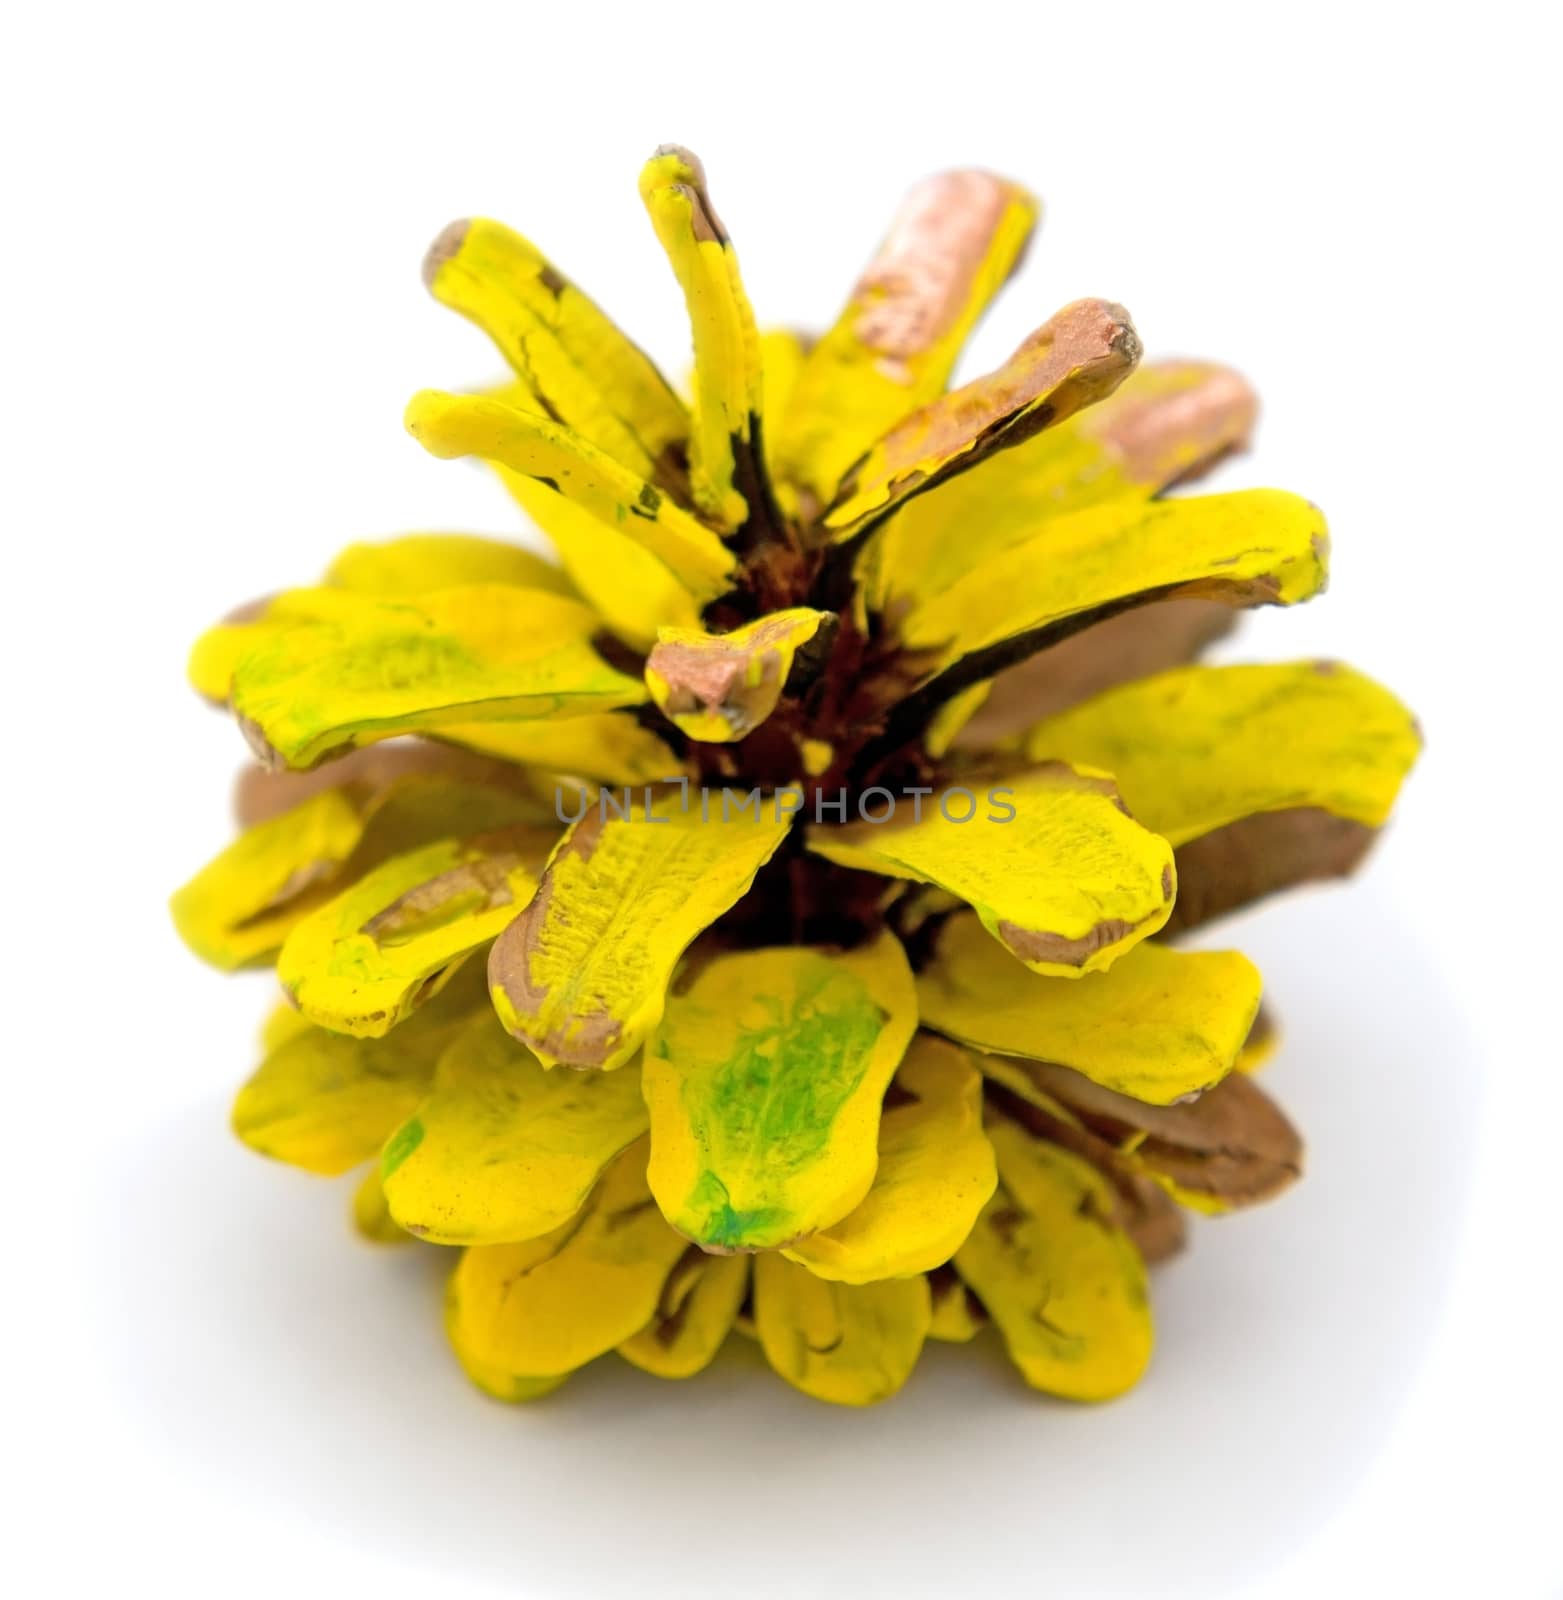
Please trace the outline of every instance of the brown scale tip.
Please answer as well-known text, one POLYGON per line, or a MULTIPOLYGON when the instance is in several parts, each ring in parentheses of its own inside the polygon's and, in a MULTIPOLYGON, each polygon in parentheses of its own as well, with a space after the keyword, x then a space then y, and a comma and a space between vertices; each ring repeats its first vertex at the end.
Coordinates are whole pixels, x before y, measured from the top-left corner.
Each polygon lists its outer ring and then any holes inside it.
POLYGON ((684 170, 683 180, 673 186, 688 194, 692 207, 692 224, 696 240, 726 244, 729 237, 711 201, 704 167, 699 157, 686 147, 672 143, 657 146, 653 159, 668 157, 674 158, 684 170))
POLYGON ((248 624, 260 620, 272 602, 276 598, 275 594, 270 594, 250 600, 234 607, 220 619, 222 625, 231 626, 248 624))
POLYGON ((1101 442, 1118 455, 1132 478, 1160 486, 1194 477, 1231 451, 1245 447, 1258 417, 1258 396, 1250 384, 1235 370, 1210 363, 1167 361, 1147 369, 1147 384, 1123 391, 1092 429, 1101 442))
POLYGON ((1051 376, 1051 366, 1056 364, 1061 373, 1107 366, 1123 376, 1140 360, 1142 344, 1124 305, 1093 296, 1069 303, 1032 332, 1020 345, 1006 368, 1032 352, 1046 352, 1050 365, 1035 368, 1036 377, 1051 376))
POLYGON ((656 147, 653 159, 670 156, 678 159, 680 163, 690 171, 692 183, 702 189, 706 188, 706 175, 700 158, 688 148, 676 143, 663 143, 656 147))
POLYGON ((986 172, 966 169, 937 174, 920 182, 909 192, 875 258, 860 279, 853 295, 858 308, 855 331, 859 340, 884 357, 903 362, 930 347, 953 327, 968 299, 1014 187, 986 172))
POLYGON ((432 289, 441 268, 458 254, 471 227, 471 219, 461 219, 451 223, 440 232, 428 249, 422 265, 422 278, 425 286, 432 289))

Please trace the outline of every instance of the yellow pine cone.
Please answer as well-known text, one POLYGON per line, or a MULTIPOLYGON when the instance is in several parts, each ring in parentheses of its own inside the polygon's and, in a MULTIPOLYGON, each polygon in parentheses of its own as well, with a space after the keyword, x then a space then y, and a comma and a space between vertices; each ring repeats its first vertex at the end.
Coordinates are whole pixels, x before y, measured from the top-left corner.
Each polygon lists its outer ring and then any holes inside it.
POLYGON ((447 228, 425 263, 433 295, 489 333, 515 375, 495 393, 416 395, 406 426, 434 454, 487 461, 554 545, 560 565, 498 540, 427 534, 347 549, 316 584, 244 609, 198 641, 191 680, 236 717, 259 761, 240 782, 240 837, 173 897, 177 927, 196 953, 225 970, 273 961, 285 994, 233 1118, 253 1149, 319 1174, 366 1167, 353 1212, 366 1238, 421 1240, 452 1251, 447 1330, 465 1371, 497 1397, 529 1400, 610 1351, 661 1377, 699 1372, 735 1329, 755 1336, 781 1377, 820 1400, 866 1405, 901 1388, 927 1337, 966 1341, 991 1321, 1028 1385, 1069 1399, 1107 1399, 1136 1382, 1153 1346, 1145 1268, 1182 1243, 1182 1207, 1212 1214, 1272 1196, 1300 1171, 1298 1136, 1248 1075, 1275 1043, 1256 968, 1238 952, 1182 949, 1174 936, 1285 886, 1349 872, 1383 823, 1419 745, 1413 718, 1384 688, 1335 663, 1195 665, 1238 607, 1305 602, 1324 586, 1327 543, 1319 511, 1283 491, 1166 496, 1247 441, 1256 401, 1242 378, 1202 361, 1140 365, 1140 339, 1122 306, 1086 299, 1058 312, 994 373, 948 388, 959 346, 1019 260, 1038 211, 1026 190, 980 171, 947 172, 915 188, 834 326, 817 340, 759 332, 698 160, 666 146, 644 168, 640 192, 690 310, 695 362, 692 403, 528 240, 488 220, 447 228))

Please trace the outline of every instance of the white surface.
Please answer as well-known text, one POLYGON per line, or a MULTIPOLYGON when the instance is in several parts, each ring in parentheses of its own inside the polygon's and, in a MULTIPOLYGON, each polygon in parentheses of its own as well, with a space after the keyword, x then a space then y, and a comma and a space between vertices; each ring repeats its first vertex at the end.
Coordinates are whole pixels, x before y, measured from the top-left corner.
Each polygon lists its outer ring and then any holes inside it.
POLYGON ((1556 126, 1547 7, 1080 7, 970 8, 971 32, 951 37, 948 7, 188 6, 42 8, 5 26, 0 112, 7 153, 4 440, 8 1044, 8 1454, 18 1471, 6 1571, 30 1594, 94 1593, 135 1580, 168 1596, 345 1590, 398 1594, 1071 1594, 1558 1593, 1557 1079, 1553 955, 1556 550, 1556 126), (487 210, 529 231, 671 367, 685 344, 677 296, 633 194, 639 159, 670 137, 700 149, 765 321, 827 320, 905 183, 936 166, 985 162, 1035 183, 1049 210, 1026 273, 979 335, 976 367, 1001 357, 1049 309, 1084 292, 1123 299, 1153 352, 1228 357, 1254 376, 1268 402, 1258 449, 1225 480, 1300 488, 1332 515, 1335 589, 1321 605, 1250 619, 1241 653, 1337 652, 1387 680, 1420 710, 1431 740, 1395 828, 1358 891, 1298 898, 1232 930, 1262 962, 1291 1037, 1272 1080, 1311 1136, 1310 1181, 1271 1210, 1201 1229, 1194 1252, 1159 1276, 1160 1353, 1148 1384, 1119 1406, 1084 1412, 1027 1400, 993 1352, 933 1350, 901 1399, 866 1417, 812 1406, 736 1357, 684 1388, 602 1364, 547 1405, 511 1413, 471 1395, 441 1352, 433 1292, 415 1262, 356 1246, 340 1222, 345 1194, 250 1158, 227 1139, 223 1101, 246 1069, 263 990, 201 971, 167 930, 161 901, 222 839, 237 737, 180 691, 187 640, 234 601, 310 575, 349 538, 421 528, 511 529, 507 503, 478 473, 428 460, 398 428, 407 394, 492 373, 479 336, 426 300, 416 274, 423 245, 450 216, 487 210))

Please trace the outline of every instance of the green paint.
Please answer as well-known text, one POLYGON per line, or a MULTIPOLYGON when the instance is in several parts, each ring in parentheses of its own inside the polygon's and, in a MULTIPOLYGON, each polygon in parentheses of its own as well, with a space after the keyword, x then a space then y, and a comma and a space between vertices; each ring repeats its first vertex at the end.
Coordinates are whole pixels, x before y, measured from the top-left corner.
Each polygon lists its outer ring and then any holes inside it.
POLYGON ((717 1174, 708 1169, 703 1172, 686 1199, 686 1206, 691 1215, 705 1214, 705 1223, 698 1228, 698 1244, 725 1250, 741 1250, 786 1221, 786 1213, 781 1207, 769 1206, 738 1210, 730 1202, 729 1192, 717 1174))
MULTIPOLYGON (((684 1225, 703 1242, 724 1249, 770 1247, 794 1235, 807 1200, 791 1184, 824 1158, 843 1109, 861 1085, 886 1018, 861 979, 821 955, 800 958, 788 994, 756 993, 738 1004, 711 994, 706 1005, 673 1004, 656 1051, 682 1070, 681 1100, 692 1138, 705 1157, 704 1169, 689 1193, 684 1225)), ((740 980, 741 958, 730 969, 730 977, 740 980)))
POLYGON ((815 1161, 827 1143, 840 1110, 860 1082, 885 1019, 861 980, 820 956, 801 970, 794 997, 761 996, 756 1003, 771 1014, 765 1026, 741 1028, 728 1056, 705 1072, 690 1072, 683 1095, 693 1123, 714 1144, 747 1158, 762 1151, 767 1169, 788 1174, 815 1161))
POLYGON ((460 640, 438 631, 429 620, 387 604, 359 619, 322 621, 304 620, 262 639, 243 661, 246 676, 257 688, 281 679, 290 685, 302 669, 307 671, 317 692, 381 693, 481 672, 486 663, 460 640))
POLYGON ((232 670, 231 701, 236 713, 254 722, 285 760, 299 765, 370 730, 380 733, 442 720, 468 720, 487 705, 503 702, 516 717, 549 717, 571 702, 593 710, 645 700, 645 684, 610 667, 590 646, 591 615, 575 603, 538 591, 492 585, 469 624, 449 597, 461 590, 437 591, 419 601, 333 592, 329 605, 307 595, 291 615, 281 599, 282 615, 239 656, 232 670), (515 628, 510 638, 500 626, 513 608, 515 628))
POLYGON ((415 1116, 402 1124, 385 1144, 381 1154, 381 1181, 387 1181, 423 1141, 425 1130, 421 1119, 415 1116))

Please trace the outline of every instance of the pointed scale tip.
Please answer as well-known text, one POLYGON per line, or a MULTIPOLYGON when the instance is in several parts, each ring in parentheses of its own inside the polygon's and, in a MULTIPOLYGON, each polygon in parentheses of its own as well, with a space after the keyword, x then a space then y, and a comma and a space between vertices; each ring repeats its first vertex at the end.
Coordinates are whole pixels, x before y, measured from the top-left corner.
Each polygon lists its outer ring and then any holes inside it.
POLYGON ((434 240, 425 255, 422 266, 422 278, 425 286, 432 289, 441 268, 458 254, 471 227, 471 219, 461 219, 448 224, 434 240))

